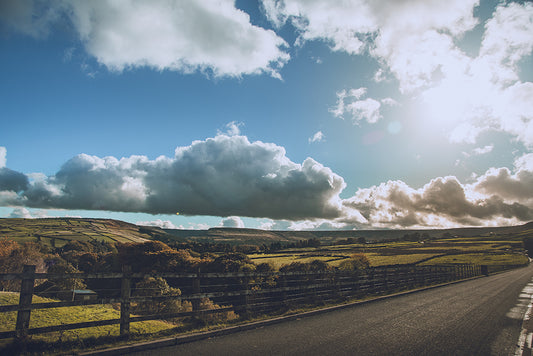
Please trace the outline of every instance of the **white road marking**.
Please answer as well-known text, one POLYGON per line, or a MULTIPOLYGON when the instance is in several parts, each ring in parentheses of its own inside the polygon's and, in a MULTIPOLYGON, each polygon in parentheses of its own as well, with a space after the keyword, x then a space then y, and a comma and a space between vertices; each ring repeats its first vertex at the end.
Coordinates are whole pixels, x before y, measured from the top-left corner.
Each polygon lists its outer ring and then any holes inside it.
MULTIPOLYGON (((523 317, 522 328, 515 353, 515 356, 523 356, 532 354, 533 340, 533 325, 532 321, 533 311, 533 282, 527 285, 522 291, 519 297, 523 302, 526 298, 528 301, 528 307, 526 312, 523 317)), ((513 307, 507 314, 515 314, 516 307, 513 307)), ((516 304, 522 304, 520 301, 516 304)))

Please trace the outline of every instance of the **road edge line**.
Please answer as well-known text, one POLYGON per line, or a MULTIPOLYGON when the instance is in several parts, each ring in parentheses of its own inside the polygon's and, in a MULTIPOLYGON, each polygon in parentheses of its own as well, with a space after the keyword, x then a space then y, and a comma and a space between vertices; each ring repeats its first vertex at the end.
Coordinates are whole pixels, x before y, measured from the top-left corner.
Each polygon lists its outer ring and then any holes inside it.
MULTIPOLYGON (((533 313, 533 295, 532 295, 526 312, 523 319, 522 324, 521 332, 518 341, 516 350, 514 356, 529 356, 533 354, 533 344, 532 346, 533 340, 533 325, 530 325, 533 323, 532 319, 533 313)), ((532 285, 533 283, 531 282, 527 285, 532 285)))

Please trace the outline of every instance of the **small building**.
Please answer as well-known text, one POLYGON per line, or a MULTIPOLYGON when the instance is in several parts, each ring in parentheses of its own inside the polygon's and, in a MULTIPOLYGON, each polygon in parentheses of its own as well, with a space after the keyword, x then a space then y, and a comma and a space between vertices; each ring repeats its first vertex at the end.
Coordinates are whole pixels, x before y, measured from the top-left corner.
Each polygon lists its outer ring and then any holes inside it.
POLYGON ((75 289, 77 290, 72 290, 72 300, 79 301, 93 301, 97 299, 97 293, 93 291, 88 289, 83 290, 75 289))
POLYGON ((97 300, 98 296, 96 292, 88 289, 81 289, 65 290, 60 288, 54 283, 50 281, 45 281, 45 282, 35 287, 34 294, 42 297, 51 298, 55 298, 63 300, 82 301, 92 301, 97 300))

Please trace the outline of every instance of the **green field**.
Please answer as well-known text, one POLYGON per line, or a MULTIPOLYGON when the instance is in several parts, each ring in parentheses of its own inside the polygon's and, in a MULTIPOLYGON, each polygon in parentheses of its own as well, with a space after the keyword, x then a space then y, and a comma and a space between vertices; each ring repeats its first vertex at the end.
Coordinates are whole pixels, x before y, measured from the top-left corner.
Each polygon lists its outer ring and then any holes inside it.
MULTIPOLYGON (((86 306, 81 306, 54 308, 35 310, 31 312, 30 328, 41 327, 91 321, 115 319, 120 319, 120 312, 109 305, 90 305, 86 306)), ((119 325, 110 325, 65 331, 61 333, 57 332, 33 335, 31 339, 36 340, 56 341, 60 336, 63 341, 68 340, 77 340, 89 338, 96 338, 104 336, 119 336, 119 325)), ((139 322, 131 323, 131 330, 132 334, 151 334, 177 327, 176 325, 161 321, 145 321, 139 322)), ((17 312, 7 312, 5 313, 0 313, 0 331, 11 331, 15 330, 16 317, 17 312)), ((0 305, 9 305, 18 304, 19 294, 14 292, 0 292, 0 305)), ((56 302, 57 300, 33 296, 32 303, 39 303, 56 302)))
POLYGON ((45 219, 0 219, 0 237, 5 237, 20 242, 39 242, 45 245, 56 247, 61 247, 70 241, 89 242, 93 241, 104 242, 142 242, 152 239, 150 232, 156 232, 159 234, 166 234, 162 231, 155 228, 141 228, 136 225, 114 220, 104 219, 49 218, 45 219))
POLYGON ((322 246, 315 248, 289 249, 277 251, 272 254, 254 254, 249 256, 255 264, 269 263, 276 269, 292 262, 309 262, 314 259, 322 260, 335 267, 355 253, 364 253, 370 261, 371 266, 414 264, 427 265, 450 264, 464 264, 462 263, 493 265, 518 265, 527 264, 528 260, 523 247, 522 234, 510 234, 504 237, 500 236, 481 236, 440 239, 435 239, 417 242, 402 241, 398 242, 382 242, 376 243, 322 246))

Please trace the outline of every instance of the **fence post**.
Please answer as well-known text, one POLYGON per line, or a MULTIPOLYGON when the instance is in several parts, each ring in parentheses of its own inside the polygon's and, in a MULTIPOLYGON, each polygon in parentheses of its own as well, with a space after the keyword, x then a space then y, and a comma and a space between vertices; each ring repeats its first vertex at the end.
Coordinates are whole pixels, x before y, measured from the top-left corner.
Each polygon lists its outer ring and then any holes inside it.
POLYGON ((339 298, 343 298, 344 294, 341 290, 341 280, 340 271, 334 271, 331 278, 331 282, 333 285, 334 290, 333 295, 333 297, 337 299, 339 298))
POLYGON ((242 299, 243 306, 242 307, 242 313, 241 317, 244 319, 248 319, 250 315, 250 311, 249 290, 249 286, 250 278, 248 274, 247 274, 243 277, 242 282, 243 285, 242 290, 243 294, 242 299))
POLYGON ((284 274, 282 274, 281 277, 281 288, 282 286, 281 299, 282 305, 286 305, 287 303, 287 297, 288 297, 286 289, 288 285, 287 280, 287 276, 284 274))
POLYGON ((357 270, 349 272, 351 279, 349 280, 351 289, 350 294, 351 297, 358 296, 361 292, 361 282, 360 278, 361 270, 357 270))
POLYGON ((373 294, 375 294, 375 267, 370 269, 370 273, 366 276, 369 276, 369 281, 368 279, 370 293, 373 294))
POLYGON ((120 336, 129 336, 130 332, 130 310, 131 280, 131 266, 125 264, 122 269, 123 275, 121 282, 121 302, 120 325, 120 336))
MULTIPOLYGON (((193 277, 192 286, 192 293, 194 294, 198 294, 201 292, 200 279, 200 269, 199 267, 197 271, 197 275, 194 279, 193 277)), ((200 306, 201 300, 198 298, 193 298, 191 301, 192 306, 192 310, 196 312, 200 310, 200 306)))
POLYGON ((27 339, 30 320, 32 299, 34 287, 36 265, 24 265, 22 274, 21 287, 19 297, 19 309, 17 314, 16 327, 16 339, 23 342, 27 339))

